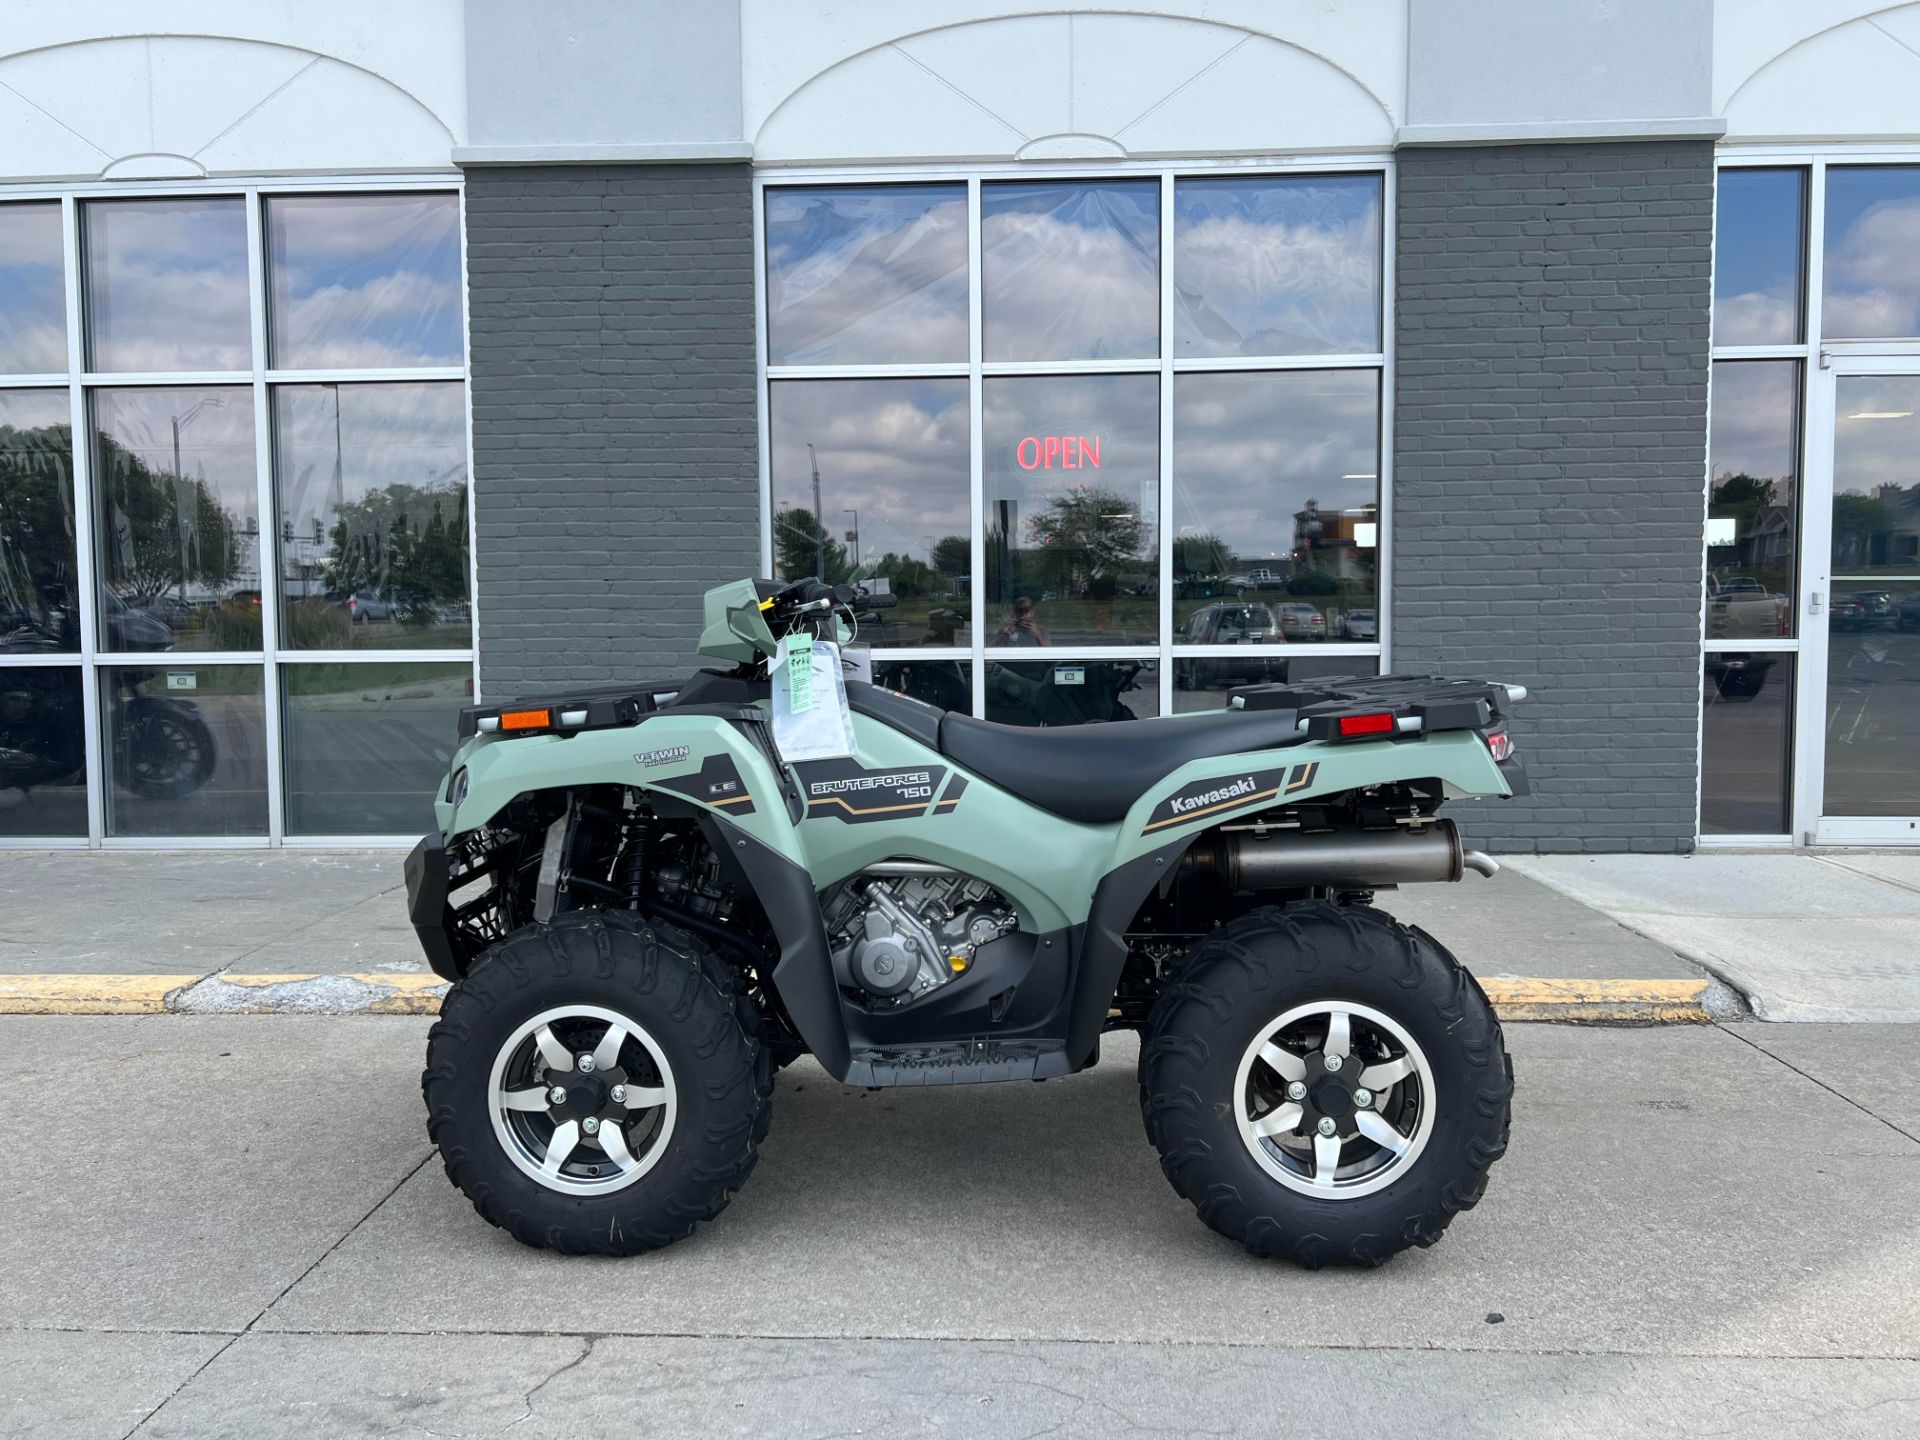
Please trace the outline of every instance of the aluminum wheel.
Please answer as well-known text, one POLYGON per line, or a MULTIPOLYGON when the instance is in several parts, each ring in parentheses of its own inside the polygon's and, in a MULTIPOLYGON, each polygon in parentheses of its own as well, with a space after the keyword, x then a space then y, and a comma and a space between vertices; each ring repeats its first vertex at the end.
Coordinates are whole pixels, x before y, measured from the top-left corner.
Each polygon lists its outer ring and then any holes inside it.
POLYGON ((666 1152, 677 1114, 677 1092, 671 1068, 655 1039, 632 1018, 594 1005, 567 1005, 546 1010, 529 1019, 498 1049, 489 1078, 490 1109, 496 1138, 517 1167, 540 1184, 565 1194, 598 1195, 620 1190, 644 1176, 666 1152))
POLYGON ((1323 1000, 1289 1009, 1259 1033, 1241 1057, 1235 1085, 1237 1127, 1251 1154, 1267 1173, 1290 1190, 1325 1199, 1348 1199, 1374 1193, 1404 1176, 1423 1150, 1433 1128, 1435 1083, 1427 1058, 1407 1030, 1381 1011, 1359 1004, 1323 1000))

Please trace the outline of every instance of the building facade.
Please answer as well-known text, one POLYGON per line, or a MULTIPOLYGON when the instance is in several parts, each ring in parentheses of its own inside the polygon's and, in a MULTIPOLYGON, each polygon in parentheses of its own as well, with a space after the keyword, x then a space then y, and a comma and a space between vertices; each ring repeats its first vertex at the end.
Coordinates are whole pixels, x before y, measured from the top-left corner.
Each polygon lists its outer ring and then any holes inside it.
POLYGON ((1475 837, 1499 849, 1685 851, 1697 845, 1920 842, 1920 109, 1920 3, 1821 0, 1345 0, 1035 8, 976 0, 336 4, 302 8, 191 0, 142 7, 19 0, 0 27, 0 840, 3 844, 330 845, 417 834, 468 697, 686 669, 702 590, 741 573, 859 578, 882 598, 862 625, 882 684, 1010 724, 1096 723, 1222 707, 1234 683, 1390 669, 1498 677, 1534 692, 1519 726, 1535 794, 1471 809, 1475 837))

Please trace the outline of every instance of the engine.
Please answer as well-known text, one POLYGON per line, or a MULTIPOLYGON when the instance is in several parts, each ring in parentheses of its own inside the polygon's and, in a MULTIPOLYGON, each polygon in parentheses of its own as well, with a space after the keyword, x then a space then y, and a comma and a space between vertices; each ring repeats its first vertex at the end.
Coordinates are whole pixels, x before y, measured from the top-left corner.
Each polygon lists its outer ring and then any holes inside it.
POLYGON ((874 1001, 890 1005, 904 1004, 966 973, 979 947, 1016 930, 1018 919, 1004 897, 985 882, 952 871, 910 876, 863 874, 846 883, 828 906, 824 917, 835 971, 841 985, 864 992, 874 1001))

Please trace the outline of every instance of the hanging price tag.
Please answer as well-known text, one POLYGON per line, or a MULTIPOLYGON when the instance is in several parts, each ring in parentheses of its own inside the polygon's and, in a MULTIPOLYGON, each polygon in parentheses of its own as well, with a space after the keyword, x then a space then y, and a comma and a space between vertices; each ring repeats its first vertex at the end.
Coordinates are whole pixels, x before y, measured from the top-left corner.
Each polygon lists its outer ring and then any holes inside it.
POLYGON ((789 762, 852 756, 855 743, 838 645, 801 636, 787 636, 770 666, 775 744, 782 757, 789 762))
POLYGON ((786 708, 789 714, 799 715, 811 710, 814 704, 812 650, 812 638, 804 634, 790 634, 782 641, 778 668, 782 669, 788 702, 786 708))

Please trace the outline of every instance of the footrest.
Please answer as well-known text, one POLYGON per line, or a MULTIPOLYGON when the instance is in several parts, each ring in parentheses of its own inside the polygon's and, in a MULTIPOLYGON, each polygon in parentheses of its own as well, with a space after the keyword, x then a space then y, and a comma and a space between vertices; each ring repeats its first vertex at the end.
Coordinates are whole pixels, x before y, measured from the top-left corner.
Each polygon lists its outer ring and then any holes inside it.
POLYGON ((1064 1042, 972 1040, 908 1048, 855 1050, 845 1083, 857 1086, 920 1086, 966 1084, 1025 1079, 1043 1079, 1068 1074, 1069 1068, 1064 1042))

